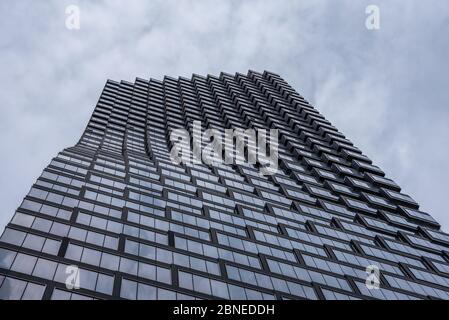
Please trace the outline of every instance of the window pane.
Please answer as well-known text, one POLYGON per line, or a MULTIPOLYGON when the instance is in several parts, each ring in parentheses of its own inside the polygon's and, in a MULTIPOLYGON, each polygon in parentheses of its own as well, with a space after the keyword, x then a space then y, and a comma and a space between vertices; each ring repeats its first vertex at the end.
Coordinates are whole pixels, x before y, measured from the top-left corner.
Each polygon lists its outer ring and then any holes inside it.
POLYGON ((105 247, 113 249, 117 249, 118 245, 118 239, 114 237, 109 236, 105 236, 104 245, 105 247))
POLYGON ((101 267, 115 271, 118 270, 120 259, 118 256, 112 255, 108 253, 104 253, 102 254, 101 263, 101 267))
POLYGON ((210 283, 209 279, 202 277, 194 275, 193 274, 194 290, 196 291, 211 295, 211 290, 210 283))
POLYGON ((79 228, 73 227, 71 227, 69 235, 70 238, 82 241, 84 241, 87 235, 87 231, 79 228))
POLYGON ((54 290, 51 297, 52 300, 70 300, 71 294, 69 292, 57 289, 54 289, 54 290))
POLYGON ((82 247, 71 244, 69 244, 65 255, 66 258, 71 259, 76 261, 80 261, 83 249, 82 247))
POLYGON ((94 227, 101 229, 105 229, 106 228, 107 220, 93 216, 92 215, 91 226, 94 227))
POLYGON ((159 267, 157 267, 157 281, 163 282, 166 283, 171 284, 171 271, 172 270, 159 267))
POLYGON ((155 260, 156 254, 156 252, 155 247, 141 244, 140 247, 140 256, 143 257, 150 259, 155 260))
POLYGON ((15 271, 27 274, 31 274, 32 271, 37 260, 37 258, 32 256, 30 256, 20 253, 18 253, 16 258, 11 269, 15 271))
POLYGON ((86 242, 100 246, 102 246, 104 241, 104 235, 100 234, 95 232, 89 231, 87 235, 86 242))
POLYGON ((39 251, 41 251, 45 241, 45 238, 31 234, 28 234, 23 244, 24 247, 34 250, 39 251))
POLYGON ((213 280, 211 280, 212 294, 215 296, 220 297, 225 299, 229 299, 229 295, 227 285, 224 283, 219 281, 213 280))
POLYGON ((58 208, 54 207, 55 206, 43 205, 40 211, 40 212, 45 214, 48 215, 52 216, 56 216, 58 211, 58 208))
POLYGON ((124 258, 121 258, 120 261, 120 271, 126 273, 132 274, 133 275, 137 275, 137 266, 138 266, 136 261, 124 258))
POLYGON ((176 293, 172 291, 167 290, 160 288, 158 288, 158 299, 161 300, 176 300, 176 293))
POLYGON ((85 263, 97 266, 99 266, 100 262, 101 253, 99 251, 87 248, 84 248, 82 256, 81 261, 85 263))
POLYGON ((21 225, 21 226, 30 227, 32 224, 34 220, 34 217, 29 215, 23 214, 19 212, 17 212, 11 222, 14 224, 21 225))
POLYGON ((42 250, 42 252, 49 253, 47 254, 57 255, 59 250, 60 245, 60 241, 53 240, 51 239, 47 239, 42 250))
POLYGON ((52 280, 54 276, 57 267, 57 263, 55 262, 44 259, 39 258, 36 264, 36 266, 33 272, 33 275, 39 277, 50 280, 52 280))
POLYGON ((139 253, 139 245, 138 243, 133 241, 127 240, 125 244, 125 252, 128 253, 136 255, 140 254, 139 253))
POLYGON ((247 298, 245 291, 243 288, 233 285, 229 285, 230 297, 234 300, 246 300, 247 298))
POLYGON ((138 294, 137 299, 142 300, 156 300, 157 298, 157 288, 152 286, 139 283, 138 286, 138 294))
POLYGON ((32 201, 28 200, 24 200, 22 203, 21 208, 36 212, 39 212, 40 209, 42 205, 43 204, 32 201))
POLYGON ((90 290, 95 290, 96 283, 98 274, 95 272, 83 269, 80 269, 79 272, 80 287, 90 290))
POLYGON ((63 200, 63 196, 58 194, 53 193, 49 193, 47 199, 46 199, 47 201, 59 204, 61 204, 63 200))
POLYGON ((191 290, 193 290, 193 279, 191 274, 179 271, 181 272, 178 273, 179 277, 179 287, 184 288, 191 290))
POLYGON ((28 283, 28 284, 23 294, 22 299, 27 300, 41 300, 45 290, 45 286, 32 283, 28 283))
POLYGON ((122 297, 122 298, 135 300, 137 296, 137 283, 133 281, 125 280, 127 279, 122 279, 120 296, 122 297))
POLYGON ((52 222, 48 220, 40 218, 36 218, 33 224, 32 228, 41 231, 46 232, 48 233, 50 229, 52 222))
POLYGON ((25 289, 27 282, 8 277, 7 276, 4 280, 2 285, 0 289, 0 300, 16 300, 20 299, 25 289))
POLYGON ((114 277, 99 273, 96 289, 99 292, 106 294, 112 294, 114 279, 114 277))
POLYGON ((0 239, 1 241, 15 245, 20 246, 21 246, 25 238, 26 234, 26 233, 12 229, 8 228, 5 228, 4 232, 0 239))
POLYGON ((16 255, 16 252, 9 250, 1 248, 0 249, 0 267, 8 270, 11 266, 13 262, 16 255))
POLYGON ((139 277, 146 278, 146 279, 155 280, 156 278, 156 268, 154 265, 150 265, 145 263, 140 263, 139 261, 139 269, 138 273, 139 277))
POLYGON ((64 237, 67 236, 70 227, 67 225, 56 222, 54 222, 51 228, 50 234, 51 233, 60 236, 64 237))

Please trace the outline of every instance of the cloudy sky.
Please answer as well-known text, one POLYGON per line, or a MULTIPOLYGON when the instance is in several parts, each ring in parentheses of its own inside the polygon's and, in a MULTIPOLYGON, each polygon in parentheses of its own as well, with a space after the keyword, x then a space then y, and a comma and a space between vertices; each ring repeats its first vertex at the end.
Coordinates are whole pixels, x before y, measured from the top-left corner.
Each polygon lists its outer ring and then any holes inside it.
POLYGON ((445 202, 448 195, 449 81, 449 3, 441 0, 425 1, 345 1, 341 0, 281 1, 153 1, 7 1, 0 1, 0 149, 0 230, 6 224, 34 181, 57 152, 76 143, 90 116, 106 79, 134 81, 135 77, 160 78, 165 75, 217 74, 221 71, 246 73, 248 69, 261 71, 268 70, 278 73, 319 110, 408 193, 449 231, 449 213, 445 202), (365 7, 371 3, 380 8, 380 30, 367 30, 365 7), (80 30, 67 30, 65 8, 72 3, 80 8, 80 30))

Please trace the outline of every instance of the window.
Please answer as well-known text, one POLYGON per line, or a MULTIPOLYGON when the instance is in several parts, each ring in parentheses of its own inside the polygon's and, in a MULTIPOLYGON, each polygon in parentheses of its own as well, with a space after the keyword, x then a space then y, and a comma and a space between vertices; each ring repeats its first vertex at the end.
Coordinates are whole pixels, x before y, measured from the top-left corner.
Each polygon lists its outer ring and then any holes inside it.
POLYGON ((370 247, 372 246, 361 245, 363 252, 367 255, 371 257, 377 258, 381 258, 385 260, 397 263, 401 262, 404 263, 423 268, 425 268, 425 267, 421 261, 416 259, 410 258, 405 256, 390 252, 384 249, 380 248, 370 247))
POLYGON ((433 217, 428 214, 427 213, 400 206, 399 207, 399 208, 407 217, 418 220, 423 221, 430 223, 439 227, 439 225, 433 218, 433 217))
POLYGON ((210 280, 204 277, 193 275, 193 283, 194 291, 200 292, 206 294, 211 295, 211 289, 210 280))
POLYGON ((0 239, 1 241, 12 244, 17 246, 21 246, 27 234, 24 232, 8 228, 5 228, 4 232, 0 239))
MULTIPOLYGON (((31 188, 31 189, 28 195, 32 197, 34 197, 40 199, 45 200, 48 194, 48 192, 38 188, 31 188)), ((62 202, 62 199, 61 200, 62 202)))
MULTIPOLYGON (((256 285, 270 290, 283 290, 283 292, 305 298, 312 299, 318 299, 312 287, 301 285, 300 284, 273 277, 243 269, 239 268, 234 269, 232 274, 236 276, 235 280, 250 284, 256 285)), ((309 276, 305 279, 297 277, 299 279, 312 282, 318 280, 316 279, 312 280, 310 276, 311 275, 305 274, 309 276)), ((347 290, 351 290, 345 279, 340 279, 347 290)), ((291 276, 293 272, 287 273, 283 272, 284 275, 291 276)), ((284 264, 280 264, 283 266, 278 269, 289 266, 290 265, 284 264)), ((328 282, 332 281, 333 277, 328 276, 328 282)), ((298 267, 298 271, 303 270, 307 272, 307 270, 298 267)), ((226 266, 227 270, 230 266, 226 266)))
POLYGON ((69 237, 73 239, 75 239, 81 241, 85 241, 87 235, 87 231, 83 229, 75 227, 71 227, 69 234, 69 237))
POLYGON ((101 253, 99 251, 87 248, 84 248, 83 253, 81 258, 81 262, 88 264, 99 266, 100 262, 101 253))
MULTIPOLYGON (((263 191, 261 191, 261 194, 263 198, 268 199, 272 201, 280 203, 280 204, 291 205, 292 201, 291 200, 279 195, 263 191)), ((245 196, 242 195, 243 198, 241 199, 245 202, 263 206, 265 205, 265 201, 263 201, 257 198, 245 196)))
POLYGON ((9 270, 16 256, 16 252, 9 250, 1 248, 0 249, 0 267, 4 269, 9 270))
POLYGON ((52 294, 51 299, 52 300, 94 300, 91 297, 66 291, 64 290, 57 289, 55 288, 52 294))
POLYGON ((192 274, 180 271, 179 272, 178 276, 179 278, 179 287, 184 288, 191 290, 193 290, 193 278, 192 274))
POLYGON ((133 281, 126 279, 122 279, 120 296, 125 299, 152 300, 188 300, 197 299, 193 296, 179 293, 175 291, 170 290, 161 288, 154 286, 133 281))
POLYGON ((362 220, 367 227, 374 227, 372 228, 380 229, 380 231, 389 232, 390 232, 395 235, 396 234, 398 230, 395 228, 389 225, 385 222, 377 219, 369 218, 365 216, 360 218, 362 219, 362 220))
POLYGON ((89 290, 95 290, 98 276, 98 273, 88 270, 84 269, 80 269, 79 271, 80 287, 82 287, 89 290))
MULTIPOLYGON (((140 283, 138 285, 138 294, 137 299, 140 300, 156 300, 157 298, 158 288, 148 285, 140 283)), ((161 299, 164 295, 162 292, 161 297, 161 299)))
POLYGON ((197 185, 206 189, 214 190, 219 192, 224 193, 227 191, 227 188, 223 186, 205 181, 204 180, 196 179, 196 183, 197 185))
POLYGON ((339 197, 332 194, 332 193, 325 189, 313 186, 310 186, 306 185, 306 187, 310 193, 311 193, 319 197, 319 196, 334 200, 334 201, 338 201, 339 197))
POLYGON ((115 271, 117 271, 119 267, 119 263, 120 259, 119 257, 108 253, 103 253, 101 259, 100 267, 108 269, 115 271))
POLYGON ((304 192, 299 191, 285 188, 287 195, 296 199, 302 200, 311 203, 315 203, 316 201, 316 199, 310 196, 304 192))
POLYGON ((53 193, 49 193, 46 199, 47 201, 52 202, 57 204, 61 204, 63 202, 64 196, 57 194, 53 193))
POLYGON ((50 205, 45 204, 43 205, 39 203, 32 201, 28 200, 24 200, 21 206, 22 209, 25 209, 30 210, 35 212, 39 212, 53 217, 57 217, 65 220, 69 220, 71 215, 71 211, 54 207, 50 205))
POLYGON ((16 300, 20 299, 24 291, 26 286, 26 282, 12 278, 8 277, 7 277, 3 280, 3 284, 0 288, 0 299, 9 300, 16 300))
POLYGON ((365 193, 362 192, 363 196, 371 203, 381 206, 393 209, 397 208, 396 207, 396 206, 390 203, 385 199, 381 197, 365 193))
POLYGON ((141 277, 169 284, 171 284, 171 273, 170 269, 160 267, 156 267, 147 263, 139 262, 135 260, 88 248, 87 248, 70 243, 68 246, 65 258, 76 261, 80 261, 84 263, 112 270, 113 271, 119 271, 133 275, 138 275, 141 277))
POLYGON ((34 220, 34 217, 29 215, 18 212, 16 212, 11 222, 11 223, 19 225, 30 228, 34 220))
POLYGON ((40 258, 39 258, 34 269, 33 274, 35 276, 49 280, 52 280, 55 274, 57 266, 57 263, 52 261, 40 258))
POLYGON ((112 294, 114 281, 114 277, 100 273, 99 272, 96 287, 96 291, 109 295, 112 294))
POLYGON ((161 230, 165 231, 170 230, 175 232, 184 234, 205 240, 209 240, 210 236, 209 232, 203 231, 196 229, 188 227, 183 226, 169 221, 151 217, 144 215, 140 215, 136 213, 130 213, 132 214, 127 216, 129 221, 138 222, 142 225, 161 230))
MULTIPOLYGON (((154 280, 156 276, 155 276, 157 272, 156 266, 140 262, 139 261, 138 272, 138 276, 143 278, 152 279, 154 280)), ((169 282, 171 281, 166 281, 169 282)))
POLYGON ((121 257, 123 258, 120 258, 120 265, 119 269, 121 272, 128 273, 133 275, 137 275, 138 265, 137 261, 128 259, 121 257))
POLYGON ((39 285, 34 283, 28 282, 28 283, 22 296, 23 301, 24 300, 38 300, 42 299, 44 293, 45 287, 44 285, 39 285))
POLYGON ((158 266, 156 269, 157 275, 156 277, 157 281, 170 284, 171 282, 171 270, 169 269, 163 268, 158 266))
POLYGON ((67 249, 66 252, 65 257, 72 260, 79 261, 80 261, 82 255, 83 247, 71 244, 69 244, 67 249))
POLYGON ((17 279, 10 277, 4 277, 3 284, 0 276, 0 300, 17 300, 21 299, 28 300, 39 300, 42 298, 45 288, 45 286, 22 280, 17 279))
POLYGON ((386 189, 382 188, 381 191, 392 199, 399 201, 406 202, 404 203, 409 203, 413 205, 417 205, 416 201, 414 200, 409 196, 401 193, 386 189))
POLYGON ((326 300, 359 300, 359 299, 350 295, 344 294, 330 290, 324 289, 320 290, 322 291, 326 300))
POLYGON ((179 286, 186 289, 226 299, 247 299, 270 300, 274 299, 273 295, 268 294, 249 289, 244 288, 237 286, 228 284, 224 282, 185 272, 179 270, 178 274, 179 282, 179 286))
MULTIPOLYGON (((349 234, 340 230, 328 227, 323 225, 315 224, 315 226, 319 234, 325 235, 331 237, 345 241, 349 242, 353 239, 357 240, 364 243, 372 244, 374 240, 363 237, 360 237, 355 235, 349 234)), ((339 245, 334 243, 333 245, 339 247, 346 247, 343 245, 339 245)), ((327 240, 322 241, 327 243, 327 240)))
POLYGON ((27 254, 18 253, 11 268, 11 270, 22 273, 29 274, 29 276, 32 272, 34 267, 37 260, 37 258, 33 256, 25 255, 27 254))
MULTIPOLYGON (((301 240, 309 242, 311 244, 307 244, 300 242, 294 241, 287 238, 275 236, 270 234, 258 231, 254 231, 257 240, 267 243, 273 244, 283 248, 293 249, 294 248, 311 253, 326 256, 326 254, 323 248, 319 247, 314 244, 323 244, 327 242, 321 238, 314 235, 297 230, 295 230, 288 228, 290 230, 289 235, 292 236, 292 235, 301 240)), ((292 261, 296 261, 292 253, 272 248, 267 248, 268 250, 267 254, 283 259, 292 261)), ((331 245, 334 242, 329 241, 331 245)), ((261 244, 256 246, 260 248, 261 244)))
POLYGON ((376 213, 377 211, 377 210, 370 207, 366 204, 360 201, 355 200, 343 197, 342 198, 349 207, 371 213, 376 213))
POLYGON ((355 213, 342 206, 338 205, 328 202, 324 201, 320 201, 320 202, 325 209, 337 214, 340 216, 345 217, 351 217, 351 219, 355 217, 355 213))
POLYGON ((130 281, 126 279, 123 279, 121 283, 121 290, 120 295, 122 298, 134 300, 137 298, 137 283, 133 281, 130 281))
POLYGON ((399 252, 413 255, 419 257, 424 256, 422 257, 427 257, 441 262, 445 262, 446 260, 439 254, 432 253, 422 250, 414 248, 408 245, 397 242, 392 240, 386 239, 385 242, 390 249, 393 250, 399 251, 399 252))
MULTIPOLYGON (((250 266, 254 268, 261 268, 260 263, 258 258, 231 251, 226 249, 216 247, 208 244, 204 244, 182 238, 175 236, 175 247, 184 250, 207 256, 213 258, 220 258, 224 260, 230 261, 250 266)), ((218 265, 213 264, 210 270, 211 263, 207 262, 207 269, 209 273, 214 273, 214 271, 218 265)))
POLYGON ((60 245, 60 241, 50 239, 30 234, 27 234, 27 236, 23 245, 23 247, 26 247, 37 251, 41 251, 50 254, 55 255, 58 253, 60 245))

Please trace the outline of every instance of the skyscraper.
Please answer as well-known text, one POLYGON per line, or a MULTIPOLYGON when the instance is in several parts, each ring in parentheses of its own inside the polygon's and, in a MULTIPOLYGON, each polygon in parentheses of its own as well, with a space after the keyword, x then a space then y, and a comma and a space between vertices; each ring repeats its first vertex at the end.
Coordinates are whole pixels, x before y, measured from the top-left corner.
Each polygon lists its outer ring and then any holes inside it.
POLYGON ((222 73, 218 77, 193 75, 191 79, 165 77, 163 81, 136 79, 135 83, 107 81, 90 121, 77 144, 60 152, 44 170, 11 219, 0 239, 0 299, 209 299, 449 299, 449 236, 440 230, 440 225, 428 214, 419 210, 419 205, 394 182, 287 83, 274 73, 249 71, 247 75, 222 73), (211 139, 195 135, 195 122, 203 133, 210 129, 277 129, 276 139, 272 135, 265 141, 278 144, 274 174, 263 174, 264 163, 243 161, 261 147, 249 139, 243 153, 235 147, 233 163, 207 163, 202 160, 173 162, 173 151, 179 144, 170 134, 184 128, 190 137, 180 147, 204 149, 211 139))

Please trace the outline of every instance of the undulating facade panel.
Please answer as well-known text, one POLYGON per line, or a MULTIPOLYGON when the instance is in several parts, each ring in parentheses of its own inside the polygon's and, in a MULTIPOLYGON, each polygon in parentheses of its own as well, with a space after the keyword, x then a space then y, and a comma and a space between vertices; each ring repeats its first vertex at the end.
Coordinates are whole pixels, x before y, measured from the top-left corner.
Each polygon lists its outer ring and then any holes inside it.
POLYGON ((419 210, 419 205, 382 171, 286 82, 275 73, 250 71, 246 74, 194 75, 190 79, 165 77, 162 81, 137 79, 134 83, 107 81, 90 121, 77 144, 62 151, 51 161, 31 188, 0 237, 0 299, 302 299, 449 299, 449 236, 440 230, 440 225, 428 214, 419 210), (195 144, 194 123, 199 123, 202 129, 277 129, 278 149, 277 171, 273 174, 261 174, 261 163, 206 164, 201 161, 174 163, 171 152, 176 144, 170 134, 181 127, 193 136, 191 146, 195 144))

